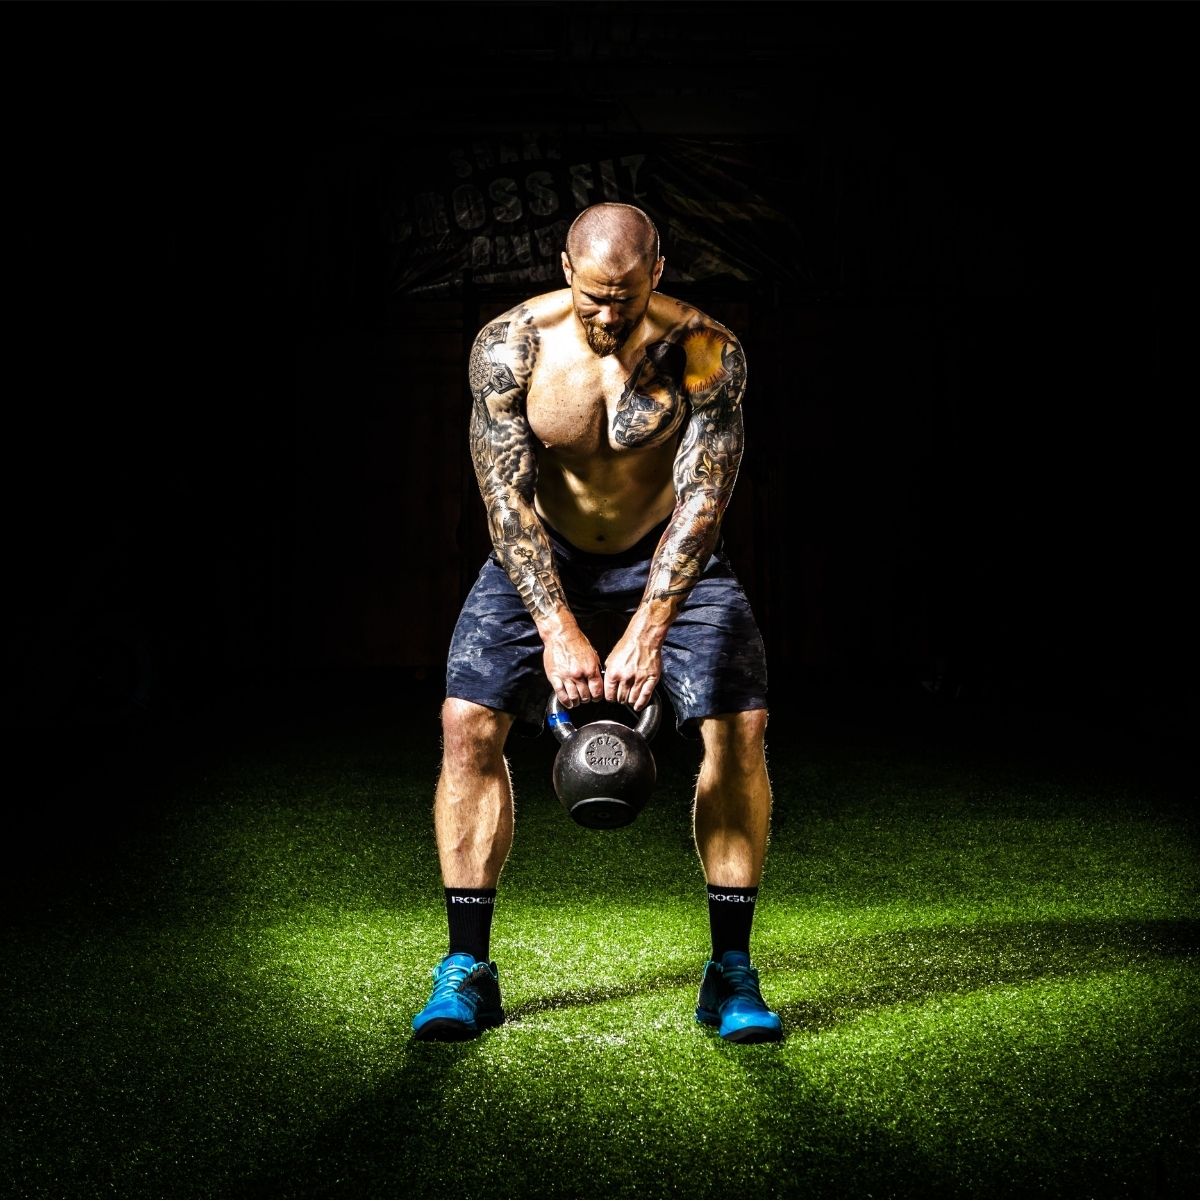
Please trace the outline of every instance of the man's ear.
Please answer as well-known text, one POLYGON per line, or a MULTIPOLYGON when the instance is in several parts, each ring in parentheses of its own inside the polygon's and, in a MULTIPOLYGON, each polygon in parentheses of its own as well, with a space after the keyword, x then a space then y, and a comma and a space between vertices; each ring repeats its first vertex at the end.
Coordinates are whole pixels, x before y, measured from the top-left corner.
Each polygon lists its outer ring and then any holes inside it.
POLYGON ((572 277, 572 269, 569 258, 565 251, 561 253, 561 265, 568 287, 571 283, 572 277))
POLYGON ((665 257, 660 257, 657 262, 653 271, 651 284, 652 290, 656 288, 660 280, 665 263, 665 257))

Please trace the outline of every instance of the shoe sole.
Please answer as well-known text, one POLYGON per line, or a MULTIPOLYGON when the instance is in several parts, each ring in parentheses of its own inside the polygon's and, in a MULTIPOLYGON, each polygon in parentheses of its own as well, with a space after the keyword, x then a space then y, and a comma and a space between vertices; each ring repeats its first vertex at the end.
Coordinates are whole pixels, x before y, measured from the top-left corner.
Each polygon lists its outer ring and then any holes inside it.
POLYGON ((783 1031, 772 1028, 751 1027, 741 1027, 721 1036, 726 1041, 741 1044, 781 1041, 783 1031))
POLYGON ((504 1022, 506 1016, 502 1013, 493 1017, 477 1018, 473 1025, 447 1018, 435 1018, 424 1024, 412 1034, 414 1039, 422 1041, 467 1041, 477 1037, 485 1031, 500 1025, 504 1022))
MULTIPOLYGON (((782 1040, 782 1030, 772 1027, 743 1026, 721 1035, 722 1040, 737 1043, 753 1043, 777 1041, 782 1040)), ((711 1011, 697 1009, 696 1022, 719 1030, 721 1016, 711 1011)))

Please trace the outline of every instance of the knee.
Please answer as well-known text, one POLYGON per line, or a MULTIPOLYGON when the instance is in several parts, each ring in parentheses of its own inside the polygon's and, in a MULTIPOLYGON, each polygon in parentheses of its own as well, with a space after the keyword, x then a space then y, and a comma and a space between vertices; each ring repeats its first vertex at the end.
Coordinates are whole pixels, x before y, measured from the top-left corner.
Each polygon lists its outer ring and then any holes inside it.
POLYGON ((765 734, 769 712, 763 708, 724 715, 704 720, 701 724, 701 733, 706 757, 719 764, 738 770, 743 770, 763 761, 765 753, 765 734))
POLYGON ((444 703, 442 710, 443 753, 446 758, 458 764, 474 766, 481 769, 493 765, 502 758, 503 747, 513 719, 507 714, 464 700, 449 698, 444 703))

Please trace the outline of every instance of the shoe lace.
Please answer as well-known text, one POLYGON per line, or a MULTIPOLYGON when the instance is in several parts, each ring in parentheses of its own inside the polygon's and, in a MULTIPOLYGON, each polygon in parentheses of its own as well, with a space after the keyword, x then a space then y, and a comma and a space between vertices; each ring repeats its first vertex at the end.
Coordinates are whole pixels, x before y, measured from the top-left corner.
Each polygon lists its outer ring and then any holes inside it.
POLYGON ((765 1003, 761 994, 757 968, 735 965, 724 969, 723 976, 731 996, 750 1001, 765 1008, 765 1003))
POLYGON ((433 973, 434 986, 430 1000, 440 999, 457 993, 472 969, 459 963, 448 963, 434 968, 433 973))

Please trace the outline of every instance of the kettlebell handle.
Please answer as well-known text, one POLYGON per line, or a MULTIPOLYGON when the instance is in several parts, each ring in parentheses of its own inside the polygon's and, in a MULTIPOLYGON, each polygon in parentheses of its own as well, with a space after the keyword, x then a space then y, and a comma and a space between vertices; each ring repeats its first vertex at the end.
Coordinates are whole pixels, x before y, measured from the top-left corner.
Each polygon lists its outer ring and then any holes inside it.
MULTIPOLYGON (((569 711, 561 705, 557 693, 551 692, 546 711, 546 724, 553 732, 559 743, 565 744, 576 732, 576 728, 570 719, 569 711)), ((655 735, 659 727, 661 719, 661 708, 656 689, 652 694, 650 700, 638 716, 638 721, 634 729, 648 743, 655 735)), ((625 705, 631 712, 635 712, 630 705, 625 705)))

